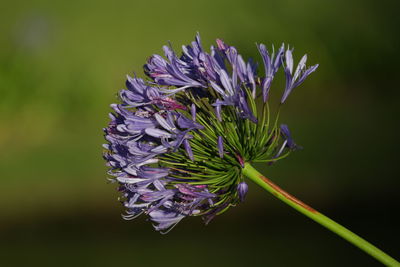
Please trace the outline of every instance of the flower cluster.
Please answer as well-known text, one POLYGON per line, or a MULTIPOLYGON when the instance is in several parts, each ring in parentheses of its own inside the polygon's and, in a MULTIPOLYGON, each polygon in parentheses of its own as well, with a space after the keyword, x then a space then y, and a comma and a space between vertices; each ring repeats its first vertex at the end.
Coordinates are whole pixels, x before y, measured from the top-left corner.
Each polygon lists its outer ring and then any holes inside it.
POLYGON ((306 56, 303 57, 293 73, 292 50, 282 45, 277 52, 270 54, 264 44, 257 45, 264 63, 264 74, 259 76, 256 64, 251 60, 246 62, 234 47, 226 44, 219 39, 208 54, 203 48, 198 34, 191 45, 182 46, 183 53, 178 57, 169 45, 163 47, 165 58, 159 55, 153 55, 144 67, 145 73, 149 78, 145 80, 137 77, 127 77, 126 89, 119 92, 120 104, 111 104, 113 111, 110 115, 110 124, 104 129, 106 141, 104 156, 110 168, 108 172, 112 180, 118 183, 126 213, 123 218, 130 219, 135 218, 143 213, 149 216, 156 230, 166 232, 187 216, 202 216, 206 224, 216 216, 244 199, 248 188, 242 176, 242 168, 245 162, 267 162, 272 163, 287 156, 296 146, 286 125, 277 126, 278 112, 273 120, 270 115, 268 99, 273 78, 279 69, 283 67, 286 78, 286 85, 281 101, 283 105, 291 91, 303 82, 318 66, 306 67, 306 56))

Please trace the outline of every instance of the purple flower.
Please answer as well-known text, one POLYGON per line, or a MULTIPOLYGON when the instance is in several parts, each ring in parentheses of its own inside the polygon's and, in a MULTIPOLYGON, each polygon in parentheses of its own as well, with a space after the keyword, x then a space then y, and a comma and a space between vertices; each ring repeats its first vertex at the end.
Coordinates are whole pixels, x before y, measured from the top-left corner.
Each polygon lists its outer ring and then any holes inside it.
MULTIPOLYGON (((211 81, 210 83, 212 88, 220 95, 223 97, 223 100, 217 99, 213 106, 216 106, 218 108, 218 112, 220 112, 221 106, 233 106, 238 108, 238 112, 240 117, 244 118, 249 119, 255 123, 258 121, 250 109, 247 102, 247 98, 245 92, 237 86, 236 82, 233 81, 224 70, 221 70, 219 76, 220 85, 211 81)), ((219 113, 217 113, 217 117, 219 118, 219 113)))
POLYGON ((304 55, 301 59, 293 75, 293 60, 292 51, 288 49, 285 54, 286 68, 285 66, 286 85, 284 93, 281 99, 281 103, 284 103, 291 92, 294 88, 298 86, 313 72, 317 69, 319 65, 317 64, 312 66, 307 69, 306 67, 307 55, 304 55))
POLYGON ((253 99, 257 98, 256 97, 256 86, 255 75, 257 70, 257 66, 255 65, 251 59, 246 64, 241 55, 238 55, 237 60, 237 73, 240 80, 245 86, 251 89, 253 99))
POLYGON ((270 57, 269 53, 264 44, 261 44, 257 46, 262 57, 264 63, 265 73, 265 77, 263 78, 262 85, 263 101, 266 102, 268 98, 269 94, 269 90, 271 85, 271 83, 282 62, 282 56, 284 53, 284 45, 283 43, 275 57, 274 53, 274 51, 270 57))
POLYGON ((281 132, 283 136, 287 142, 287 147, 293 150, 294 149, 298 148, 298 147, 293 140, 291 136, 291 134, 287 125, 285 124, 283 124, 280 126, 281 132))
MULTIPOLYGON (((127 76, 126 88, 119 92, 120 103, 111 105, 112 111, 108 127, 104 129, 107 144, 103 145, 105 150, 103 156, 107 163, 110 180, 117 184, 126 213, 122 216, 126 219, 133 219, 142 214, 148 216, 153 223, 156 230, 166 233, 185 217, 192 216, 201 216, 206 224, 218 214, 243 201, 248 190, 247 184, 243 180, 242 169, 248 161, 274 162, 284 153, 288 153, 296 148, 286 124, 279 129, 276 125, 270 126, 265 123, 269 117, 267 103, 271 83, 275 74, 282 65, 284 50, 283 44, 276 55, 270 55, 264 45, 257 45, 265 66, 265 75, 257 76, 257 64, 251 60, 246 61, 235 48, 218 39, 216 46, 212 46, 210 52, 204 51, 199 34, 190 45, 182 46, 182 55, 177 55, 169 45, 163 47, 165 57, 158 55, 152 55, 143 69, 150 80, 127 76), (264 99, 258 103, 257 94, 262 94, 264 99), (263 106, 261 111, 256 111, 259 105, 263 106)), ((287 50, 285 57, 286 62, 285 71, 287 83, 282 102, 286 99, 288 94, 316 69, 317 65, 306 70, 304 56, 293 75, 293 63, 291 50, 287 50)))
POLYGON ((155 55, 150 58, 148 62, 145 66, 146 74, 155 81, 158 85, 175 86, 179 88, 169 90, 164 90, 164 92, 171 93, 175 93, 190 87, 205 87, 205 85, 198 81, 194 75, 192 75, 189 66, 183 61, 177 58, 175 54, 170 47, 166 46, 163 47, 165 55, 168 59, 168 61, 158 55, 155 55))

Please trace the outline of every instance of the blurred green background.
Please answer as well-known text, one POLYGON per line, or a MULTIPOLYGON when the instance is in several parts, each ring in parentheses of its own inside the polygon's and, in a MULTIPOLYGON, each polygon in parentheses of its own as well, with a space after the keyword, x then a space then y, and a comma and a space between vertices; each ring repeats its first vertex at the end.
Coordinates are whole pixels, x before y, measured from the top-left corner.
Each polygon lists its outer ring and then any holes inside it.
MULTIPOLYGON (((305 149, 270 167, 258 166, 263 173, 293 194, 354 231, 395 257, 400 258, 399 238, 398 150, 399 94, 398 77, 399 15, 394 1, 345 1, 292 0, 256 1, 245 0, 203 1, 35 1, 2 2, 0 14, 0 168, 1 172, 0 201, 0 266, 308 266, 380 266, 377 262, 349 244, 283 204, 252 184, 246 202, 218 217, 205 228, 199 218, 186 219, 167 235, 159 235, 144 218, 126 222, 119 216, 122 211, 114 186, 107 184, 101 146, 103 139, 102 129, 108 122, 109 104, 115 102, 117 91, 124 87, 125 75, 135 72, 142 76, 142 66, 151 54, 162 52, 161 48, 169 39, 176 49, 192 40, 198 30, 201 34, 204 46, 209 47, 217 37, 236 46, 243 55, 260 60, 254 42, 279 45, 282 41, 295 46, 295 58, 308 52, 310 64, 320 63, 319 70, 291 95, 283 112, 282 122, 289 124, 295 139, 305 149)), ((276 95, 281 95, 282 81, 272 88, 276 95)))

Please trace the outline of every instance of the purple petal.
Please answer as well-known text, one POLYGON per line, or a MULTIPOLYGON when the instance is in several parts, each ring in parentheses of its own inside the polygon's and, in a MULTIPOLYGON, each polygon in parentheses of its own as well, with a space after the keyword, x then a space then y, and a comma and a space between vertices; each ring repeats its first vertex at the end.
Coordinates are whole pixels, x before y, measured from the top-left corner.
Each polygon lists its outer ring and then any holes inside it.
POLYGON ((150 211, 149 216, 150 216, 152 221, 158 224, 154 226, 157 231, 167 230, 169 228, 173 227, 185 217, 184 215, 174 212, 158 210, 155 210, 151 212, 150 211))
POLYGON ((263 44, 261 44, 257 46, 260 54, 261 54, 264 64, 265 68, 266 76, 271 68, 271 60, 267 48, 266 50, 266 46, 263 44))
POLYGON ((175 54, 171 48, 171 47, 164 45, 163 47, 164 53, 168 60, 172 61, 176 58, 175 54))
POLYGON ((220 94, 220 95, 225 96, 227 95, 223 89, 218 85, 212 81, 210 81, 210 84, 212 88, 220 94))
POLYGON ((217 39, 216 41, 218 49, 223 51, 229 48, 229 46, 224 43, 221 39, 217 39))
POLYGON ((293 88, 292 83, 292 77, 288 69, 285 69, 286 84, 283 96, 282 95, 281 101, 282 105, 284 103, 291 92, 293 88))
POLYGON ((126 86, 129 90, 134 92, 136 93, 143 94, 147 87, 144 82, 143 79, 137 78, 133 78, 128 75, 127 74, 126 86))
POLYGON ((288 50, 286 50, 285 58, 286 64, 286 68, 288 72, 288 73, 292 74, 293 72, 293 59, 292 52, 289 48, 288 50))
POLYGON ((163 130, 158 129, 154 128, 146 128, 145 131, 145 133, 151 136, 158 138, 171 138, 172 136, 171 134, 163 130))
POLYGON ((254 100, 256 97, 256 85, 254 77, 254 72, 252 67, 250 63, 248 63, 247 66, 247 75, 248 81, 250 85, 252 92, 252 96, 254 100))
MULTIPOLYGON (((186 110, 186 107, 182 105, 173 99, 172 99, 168 97, 162 98, 158 97, 154 97, 152 103, 159 105, 161 105, 167 110, 174 110, 179 109, 186 110)), ((167 91, 169 94, 171 90, 168 89, 167 91)))
POLYGON ((264 64, 265 72, 265 76, 263 80, 262 85, 263 101, 265 102, 268 100, 269 90, 273 79, 280 66, 284 47, 283 48, 281 47, 274 61, 274 52, 270 58, 270 56, 267 49, 266 49, 265 45, 261 44, 257 46, 262 57, 264 64))
POLYGON ((293 80, 297 80, 297 78, 298 78, 300 74, 306 66, 307 57, 306 53, 301 59, 297 66, 297 67, 293 76, 293 80))
POLYGON ((282 57, 284 53, 285 49, 284 50, 284 45, 282 42, 282 44, 276 55, 274 63, 274 66, 273 66, 276 71, 281 65, 282 63, 282 57))
POLYGON ((295 82, 293 86, 293 88, 294 88, 298 86, 312 73, 318 68, 319 64, 315 64, 317 65, 312 66, 305 71, 301 76, 298 81, 295 82))
POLYGON ((119 93, 120 98, 127 104, 135 107, 136 106, 142 105, 145 100, 145 98, 141 95, 133 92, 129 90, 121 90, 119 93))
POLYGON ((187 184, 177 184, 176 186, 181 193, 194 197, 199 198, 209 198, 216 197, 216 195, 208 192, 206 191, 202 188, 198 186, 189 185, 187 184), (199 189, 202 190, 204 191, 200 191, 199 191, 199 189))
POLYGON ((236 64, 237 69, 237 73, 241 81, 244 82, 246 81, 247 71, 246 63, 244 61, 241 55, 238 55, 236 64))
POLYGON ((169 174, 169 170, 165 168, 156 168, 145 166, 142 167, 142 168, 137 171, 137 176, 142 178, 157 179, 165 177, 169 174))
POLYGON ((291 134, 287 125, 283 124, 280 127, 283 137, 287 140, 287 144, 286 144, 290 149, 294 149, 298 148, 298 147, 293 140, 291 134))
POLYGON ((192 149, 188 140, 186 138, 183 142, 184 146, 188 156, 190 159, 190 160, 194 161, 194 157, 193 154, 192 149))
POLYGON ((239 107, 241 112, 240 115, 242 118, 246 118, 250 120, 254 123, 257 123, 257 119, 252 112, 249 107, 243 91, 240 91, 239 96, 239 101, 238 105, 239 107))
POLYGON ((218 149, 220 158, 223 158, 224 152, 224 147, 223 140, 222 136, 218 136, 218 142, 217 140, 218 145, 218 149))
POLYGON ((234 95, 234 91, 232 87, 232 84, 228 75, 225 71, 226 70, 221 70, 220 75, 220 80, 224 88, 225 88, 229 95, 234 95))
POLYGON ((165 190, 161 191, 155 191, 149 192, 142 194, 141 199, 144 201, 149 202, 153 202, 161 199, 168 198, 172 197, 174 195, 174 191, 172 190, 165 190))
POLYGON ((192 103, 191 108, 191 113, 193 122, 194 121, 196 121, 196 107, 194 103, 192 103))
POLYGON ((216 105, 215 109, 215 113, 217 117, 218 121, 222 122, 220 121, 222 121, 221 114, 221 105, 216 105))
POLYGON ((262 83, 263 102, 265 103, 268 99, 270 86, 271 86, 272 78, 273 77, 265 77, 262 83))
POLYGON ((154 127, 156 124, 154 119, 135 115, 131 114, 130 113, 127 117, 126 115, 125 123, 127 128, 131 130, 142 130, 149 127, 154 127))
POLYGON ((116 179, 121 183, 133 184, 144 181, 148 180, 148 179, 132 177, 117 177, 116 179))
POLYGON ((154 115, 154 116, 157 121, 162 127, 170 132, 174 132, 173 131, 175 127, 172 123, 172 126, 171 124, 167 122, 168 121, 164 119, 163 116, 158 113, 157 113, 155 114, 154 115))
POLYGON ((192 120, 191 120, 183 115, 180 114, 177 120, 177 123, 180 128, 189 129, 204 129, 204 126, 192 120))

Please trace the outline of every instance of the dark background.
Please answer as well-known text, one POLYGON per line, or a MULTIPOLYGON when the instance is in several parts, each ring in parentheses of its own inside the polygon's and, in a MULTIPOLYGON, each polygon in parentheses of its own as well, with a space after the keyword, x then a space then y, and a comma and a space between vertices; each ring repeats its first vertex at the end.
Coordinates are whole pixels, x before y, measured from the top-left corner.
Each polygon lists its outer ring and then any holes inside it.
MULTIPOLYGON (((206 48, 218 37, 237 47, 244 56, 260 60, 254 42, 279 45, 282 41, 294 46, 296 62, 307 52, 310 64, 320 63, 318 71, 290 96, 283 111, 282 122, 289 124, 295 139, 304 149, 270 167, 259 165, 259 169, 275 182, 312 206, 351 229, 395 257, 400 259, 399 234, 398 152, 399 76, 399 16, 395 1, 345 1, 297 0, 253 1, 245 0, 205 1, 34 1, 10 1, 1 4, 0 19, 0 180, 0 266, 380 266, 376 261, 343 240, 301 215, 251 183, 247 201, 218 217, 206 227, 199 218, 186 219, 167 235, 159 235, 143 217, 129 222, 120 219, 121 208, 113 185, 107 184, 101 146, 103 139, 102 129, 108 122, 109 104, 116 101, 116 92, 124 86, 125 75, 135 72, 142 76, 142 66, 150 54, 162 52, 161 48, 169 39, 176 49, 190 42, 199 30, 206 48)), ((277 82, 272 89, 279 96, 282 92, 283 82, 277 82)))

